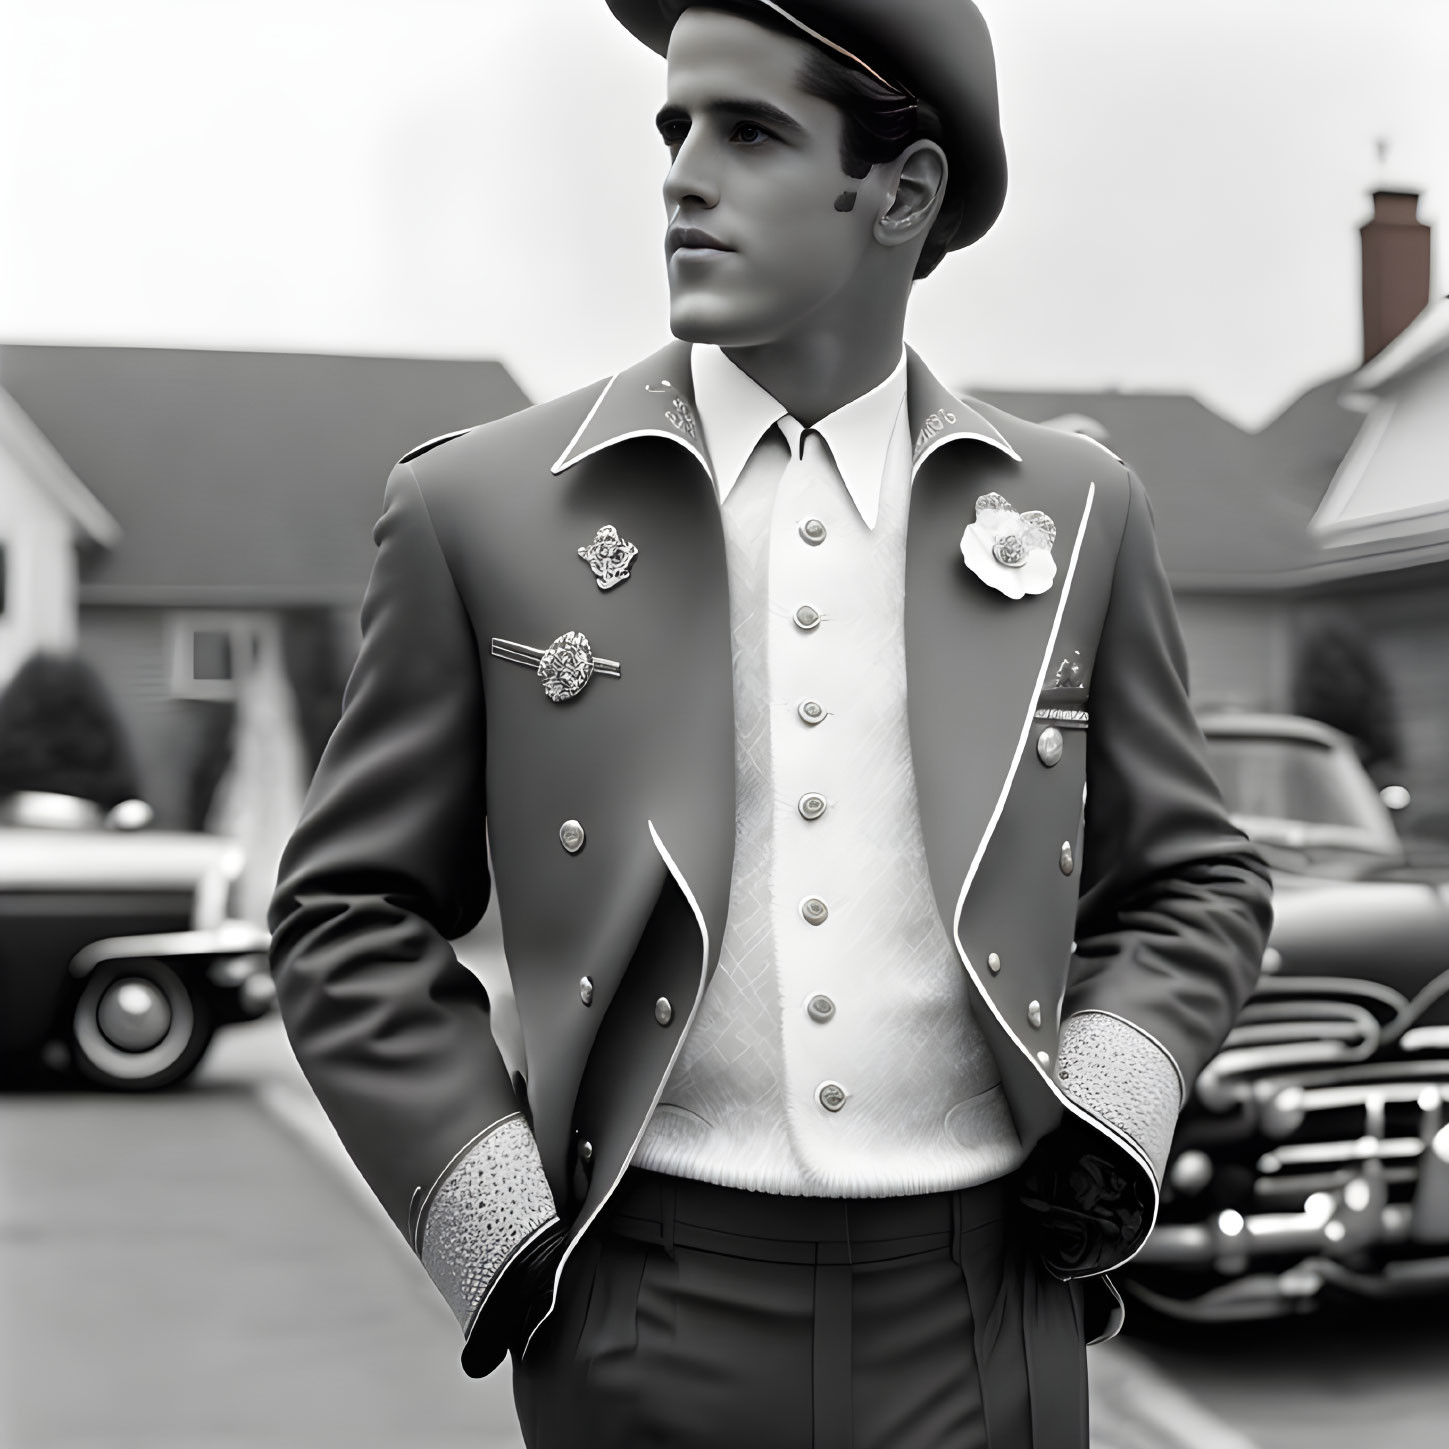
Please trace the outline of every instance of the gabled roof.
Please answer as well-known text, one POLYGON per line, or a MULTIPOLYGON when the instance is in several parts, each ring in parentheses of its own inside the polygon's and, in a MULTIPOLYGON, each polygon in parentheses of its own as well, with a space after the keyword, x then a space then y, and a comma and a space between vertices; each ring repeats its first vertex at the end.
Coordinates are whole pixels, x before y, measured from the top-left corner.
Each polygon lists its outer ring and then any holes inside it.
POLYGON ((1305 390, 1256 435, 1263 446, 1265 463, 1274 489, 1302 512, 1306 523, 1320 503, 1362 423, 1362 414, 1342 405, 1346 374, 1336 374, 1305 390))
POLYGON ((1360 554, 1371 551, 1394 567, 1449 558, 1449 477, 1443 464, 1449 441, 1449 297, 1430 304, 1401 335, 1345 383, 1343 401, 1364 414, 1358 434, 1342 460, 1311 524, 1311 534, 1333 552, 1358 546, 1360 554))
POLYGON ((29 479, 48 496, 70 520, 78 540, 109 547, 120 540, 120 527, 112 516, 78 478, 16 401, 0 386, 0 452, 11 456, 29 479))
POLYGON ((1023 418, 1089 433, 1125 460, 1143 480, 1152 503, 1164 564, 1175 588, 1187 590, 1244 590, 1279 587, 1313 555, 1305 528, 1312 510, 1299 507, 1275 486, 1265 462, 1261 438, 1243 431, 1191 395, 1176 393, 1062 392, 1011 391, 989 388, 967 391, 1023 418), (1083 420, 1099 425, 1094 433, 1083 420))
POLYGON ((373 554, 371 535, 392 463, 419 441, 515 412, 529 401, 503 366, 494 360, 398 358, 153 348, 0 345, 0 380, 66 463, 119 521, 123 535, 108 554, 91 559, 82 577, 81 602, 238 606, 295 603, 356 604, 366 583, 373 554))
POLYGON ((1348 394, 1374 394, 1390 383, 1449 349, 1449 295, 1433 301, 1381 352, 1347 381, 1348 394))

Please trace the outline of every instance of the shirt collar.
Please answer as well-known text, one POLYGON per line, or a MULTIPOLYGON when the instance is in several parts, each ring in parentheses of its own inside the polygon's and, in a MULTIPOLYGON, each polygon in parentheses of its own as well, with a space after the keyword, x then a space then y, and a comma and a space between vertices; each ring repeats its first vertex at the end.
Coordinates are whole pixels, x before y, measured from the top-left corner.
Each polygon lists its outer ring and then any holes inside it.
MULTIPOLYGON (((737 482, 762 436, 781 421, 794 450, 803 431, 782 405, 714 345, 695 345, 690 356, 695 400, 722 505, 737 482)), ((906 403, 906 356, 904 348, 895 369, 880 384, 828 415, 812 429, 823 438, 856 509, 869 528, 875 525, 888 448, 906 403)))
MULTIPOLYGON (((556 476, 626 440, 648 437, 673 441, 693 456, 707 475, 712 476, 711 460, 705 454, 695 413, 689 343, 674 338, 660 350, 610 377, 596 394, 581 423, 549 470, 556 476)), ((906 349, 907 414, 911 439, 912 477, 933 454, 951 444, 985 443, 1019 463, 1022 457, 992 422, 969 401, 950 392, 911 349, 906 349)), ((989 409, 998 418, 1009 421, 1000 411, 989 409)))

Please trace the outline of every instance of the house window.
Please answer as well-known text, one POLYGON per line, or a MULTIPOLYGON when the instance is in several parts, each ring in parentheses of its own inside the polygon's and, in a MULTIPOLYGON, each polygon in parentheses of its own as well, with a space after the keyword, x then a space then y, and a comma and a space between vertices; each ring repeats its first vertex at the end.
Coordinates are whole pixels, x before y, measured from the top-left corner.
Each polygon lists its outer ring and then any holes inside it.
POLYGON ((255 622, 248 616, 211 613, 173 614, 168 621, 171 639, 170 691, 173 697, 212 700, 233 700, 236 696, 236 679, 249 651, 256 650, 255 622))

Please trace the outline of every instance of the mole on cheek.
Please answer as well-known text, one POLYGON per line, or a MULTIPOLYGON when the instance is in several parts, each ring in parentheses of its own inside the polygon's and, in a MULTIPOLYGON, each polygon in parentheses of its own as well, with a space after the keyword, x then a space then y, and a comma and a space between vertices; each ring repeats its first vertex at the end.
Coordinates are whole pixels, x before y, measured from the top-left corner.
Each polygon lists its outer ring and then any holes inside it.
POLYGON ((852 210, 855 204, 857 196, 857 192, 848 190, 843 192, 835 199, 834 208, 837 212, 848 212, 852 210))

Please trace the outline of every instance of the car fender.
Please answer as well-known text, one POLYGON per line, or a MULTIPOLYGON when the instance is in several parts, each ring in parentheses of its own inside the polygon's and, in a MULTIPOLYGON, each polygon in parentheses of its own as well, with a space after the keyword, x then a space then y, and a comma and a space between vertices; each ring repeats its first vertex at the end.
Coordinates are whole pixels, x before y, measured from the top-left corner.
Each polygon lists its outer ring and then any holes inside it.
POLYGON ((84 978, 103 962, 146 957, 182 958, 190 957, 208 961, 220 956, 241 956, 266 954, 270 943, 269 932, 254 923, 236 919, 226 919, 215 925, 200 929, 103 938, 90 943, 77 952, 69 964, 71 975, 84 978))

